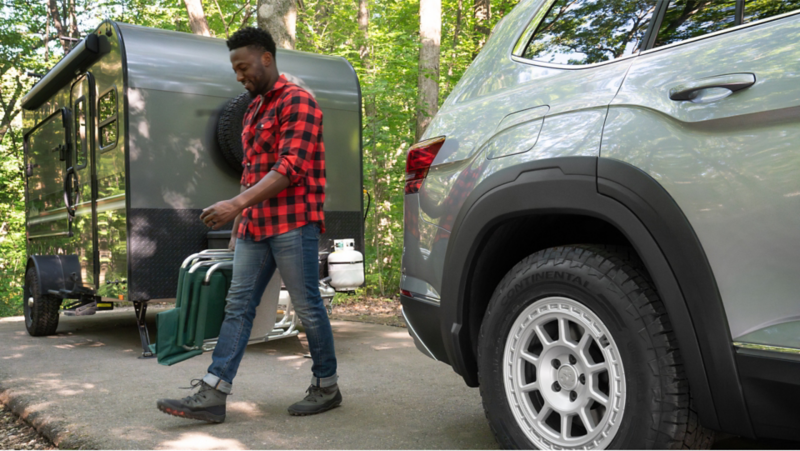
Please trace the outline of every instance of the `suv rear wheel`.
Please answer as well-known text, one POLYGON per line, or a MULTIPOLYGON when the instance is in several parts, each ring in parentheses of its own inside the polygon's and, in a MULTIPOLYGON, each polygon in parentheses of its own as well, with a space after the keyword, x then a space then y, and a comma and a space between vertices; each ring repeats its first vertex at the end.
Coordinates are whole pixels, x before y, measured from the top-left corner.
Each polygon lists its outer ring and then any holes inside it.
POLYGON ((572 246, 548 249, 531 255, 516 265, 504 278, 493 294, 481 328, 478 355, 481 393, 486 414, 500 444, 507 448, 707 448, 711 446, 711 433, 697 424, 696 414, 691 410, 689 390, 676 341, 663 305, 636 255, 630 249, 619 247, 572 246))

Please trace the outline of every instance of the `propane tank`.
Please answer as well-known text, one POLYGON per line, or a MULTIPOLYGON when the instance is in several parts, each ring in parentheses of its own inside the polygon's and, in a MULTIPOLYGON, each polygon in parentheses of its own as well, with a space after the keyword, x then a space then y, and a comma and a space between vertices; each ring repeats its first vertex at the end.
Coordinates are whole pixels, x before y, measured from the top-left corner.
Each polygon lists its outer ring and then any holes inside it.
POLYGON ((364 283, 364 274, 363 255, 354 249, 354 239, 345 239, 341 240, 334 240, 334 252, 328 255, 328 274, 331 280, 330 285, 338 291, 354 291, 364 283))

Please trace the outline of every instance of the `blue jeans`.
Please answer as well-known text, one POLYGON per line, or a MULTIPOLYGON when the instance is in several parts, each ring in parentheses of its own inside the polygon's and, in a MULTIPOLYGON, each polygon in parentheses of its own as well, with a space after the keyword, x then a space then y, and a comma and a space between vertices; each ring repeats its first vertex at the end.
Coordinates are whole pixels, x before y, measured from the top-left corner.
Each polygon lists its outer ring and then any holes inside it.
POLYGON ((237 239, 234 255, 232 283, 226 299, 225 316, 207 375, 202 379, 208 384, 225 393, 229 393, 249 339, 255 315, 263 293, 277 267, 290 296, 295 311, 304 326, 313 362, 312 369, 312 384, 323 387, 331 386, 337 383, 337 364, 331 327, 319 290, 318 264, 318 244, 320 233, 317 224, 308 224, 283 234, 270 237, 260 241, 237 239))

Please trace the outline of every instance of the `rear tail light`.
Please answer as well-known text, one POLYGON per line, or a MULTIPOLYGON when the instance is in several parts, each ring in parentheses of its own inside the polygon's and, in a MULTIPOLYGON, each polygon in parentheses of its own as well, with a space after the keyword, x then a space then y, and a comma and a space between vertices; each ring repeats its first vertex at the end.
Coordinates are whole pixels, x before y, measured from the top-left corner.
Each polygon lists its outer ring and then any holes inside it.
POLYGON ((405 194, 413 194, 418 192, 428 172, 431 165, 439 151, 445 141, 445 137, 438 137, 419 142, 410 148, 407 156, 406 169, 405 194))

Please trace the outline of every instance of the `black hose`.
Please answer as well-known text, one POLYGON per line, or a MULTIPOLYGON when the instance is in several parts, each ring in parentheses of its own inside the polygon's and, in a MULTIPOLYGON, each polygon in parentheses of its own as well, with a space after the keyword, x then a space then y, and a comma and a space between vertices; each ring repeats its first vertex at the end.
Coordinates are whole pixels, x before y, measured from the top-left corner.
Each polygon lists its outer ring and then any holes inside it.
POLYGON ((371 204, 371 196, 367 190, 363 190, 364 194, 367 194, 368 198, 367 208, 366 209, 363 220, 366 221, 366 219, 368 216, 369 209, 371 204))

